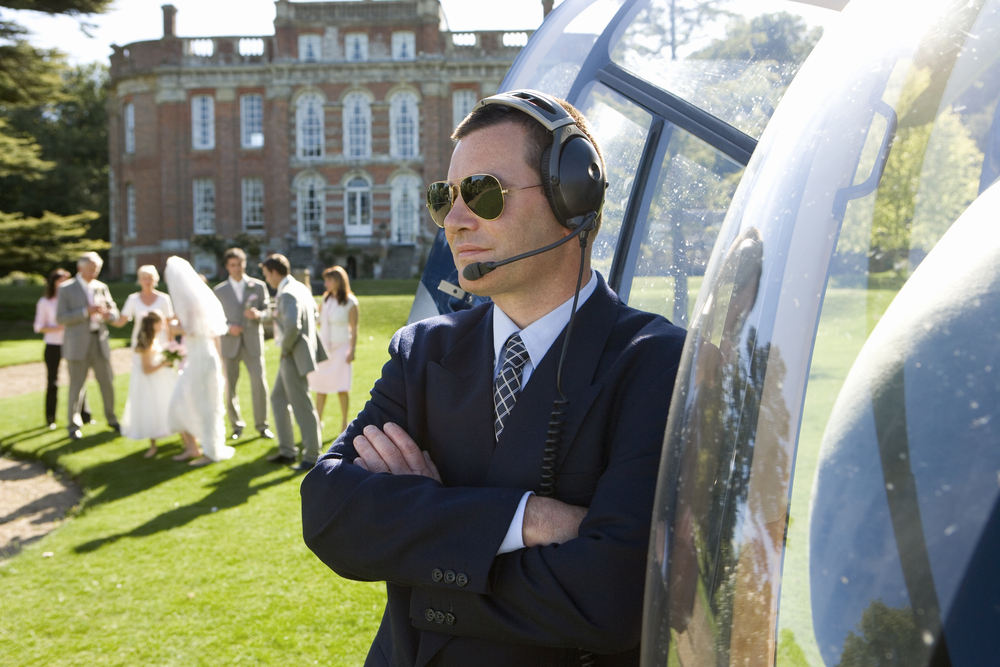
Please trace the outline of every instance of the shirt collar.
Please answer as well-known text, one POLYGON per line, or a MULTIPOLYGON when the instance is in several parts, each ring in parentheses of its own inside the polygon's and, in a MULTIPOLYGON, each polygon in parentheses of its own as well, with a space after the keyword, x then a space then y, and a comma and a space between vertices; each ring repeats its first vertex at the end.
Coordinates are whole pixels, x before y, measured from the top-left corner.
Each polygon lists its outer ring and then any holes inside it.
MULTIPOLYGON (((494 369, 499 364, 500 355, 507 340, 512 334, 519 332, 529 355, 529 361, 533 368, 537 367, 555 340, 569 322, 573 303, 573 296, 568 300, 522 330, 497 306, 493 307, 494 369)), ((597 284, 597 273, 591 269, 590 280, 581 288, 577 311, 595 291, 597 284)))
POLYGON ((231 277, 228 278, 229 281, 234 287, 238 285, 242 285, 246 284, 246 277, 245 273, 241 279, 241 280, 237 281, 235 280, 231 277))
POLYGON ((278 286, 276 291, 279 292, 283 291, 284 289, 289 283, 293 279, 290 274, 285 276, 278 286))

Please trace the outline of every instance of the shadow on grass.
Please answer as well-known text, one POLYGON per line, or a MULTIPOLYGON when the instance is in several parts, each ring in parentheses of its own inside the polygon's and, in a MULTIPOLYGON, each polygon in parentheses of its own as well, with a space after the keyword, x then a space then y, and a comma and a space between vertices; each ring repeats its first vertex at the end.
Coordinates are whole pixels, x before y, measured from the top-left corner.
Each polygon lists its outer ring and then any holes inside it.
MULTIPOLYGON (((93 540, 74 547, 76 553, 88 553, 124 538, 142 538, 185 525, 204 515, 232 508, 245 503, 253 496, 270 487, 282 484, 298 476, 289 469, 288 474, 261 484, 252 484, 254 479, 274 473, 276 468, 263 457, 224 470, 212 483, 215 488, 206 496, 190 504, 173 509, 130 531, 93 540)), ((181 473, 199 470, 183 464, 177 464, 187 470, 174 471, 181 473)), ((95 501, 108 502, 103 493, 95 501)), ((121 492, 118 488, 109 491, 119 497, 121 492)), ((142 489, 134 489, 131 493, 149 488, 147 482, 142 489)), ((119 461, 109 465, 120 465, 119 461)))

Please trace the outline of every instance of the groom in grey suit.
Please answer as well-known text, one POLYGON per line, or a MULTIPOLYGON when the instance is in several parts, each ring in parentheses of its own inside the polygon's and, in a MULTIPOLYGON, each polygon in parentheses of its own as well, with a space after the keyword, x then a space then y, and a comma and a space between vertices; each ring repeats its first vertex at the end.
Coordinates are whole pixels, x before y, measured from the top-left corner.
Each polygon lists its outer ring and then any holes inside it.
POLYGON ((246 275, 246 255, 241 248, 230 248, 224 255, 223 260, 230 278, 215 287, 214 291, 223 307, 229 328, 228 333, 221 338, 221 354, 223 358, 227 383, 226 407, 228 417, 233 429, 233 440, 240 437, 246 425, 241 414, 236 389, 240 371, 240 362, 246 365, 250 378, 255 426, 262 437, 270 439, 274 437, 268 426, 267 411, 268 390, 265 372, 263 329, 260 324, 261 318, 269 312, 270 298, 264 282, 246 275))
POLYGON ((326 359, 326 354, 317 337, 316 324, 316 304, 310 289, 291 277, 289 260, 280 254, 273 254, 260 265, 266 282, 277 291, 274 319, 275 339, 281 350, 281 359, 271 398, 279 446, 278 453, 267 460, 276 463, 296 463, 296 450, 290 412, 294 412, 302 437, 302 460, 294 469, 302 471, 310 470, 319 458, 321 438, 318 416, 308 387, 307 374, 316 368, 317 363, 326 359))
POLYGON ((65 326, 62 355, 67 361, 70 381, 68 401, 68 422, 69 438, 76 440, 81 438, 82 419, 80 414, 84 401, 85 383, 89 369, 93 368, 101 392, 105 416, 109 427, 121 432, 114 410, 113 373, 110 360, 109 335, 106 322, 118 319, 120 314, 106 285, 97 279, 103 264, 101 257, 94 251, 82 254, 77 263, 78 272, 76 277, 61 284, 58 292, 57 309, 57 322, 65 326))

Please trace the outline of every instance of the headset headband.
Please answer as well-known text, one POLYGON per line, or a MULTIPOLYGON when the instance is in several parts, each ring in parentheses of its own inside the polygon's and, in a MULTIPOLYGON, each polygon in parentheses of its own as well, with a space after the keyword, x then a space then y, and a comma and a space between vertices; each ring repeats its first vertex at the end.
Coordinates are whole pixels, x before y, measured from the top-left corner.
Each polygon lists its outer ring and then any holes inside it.
POLYGON ((540 92, 526 89, 509 92, 499 93, 493 96, 480 100, 475 106, 473 111, 481 107, 495 104, 512 107, 525 113, 541 124, 549 131, 553 133, 559 128, 569 125, 573 125, 577 123, 561 105, 552 103, 551 98, 540 92))

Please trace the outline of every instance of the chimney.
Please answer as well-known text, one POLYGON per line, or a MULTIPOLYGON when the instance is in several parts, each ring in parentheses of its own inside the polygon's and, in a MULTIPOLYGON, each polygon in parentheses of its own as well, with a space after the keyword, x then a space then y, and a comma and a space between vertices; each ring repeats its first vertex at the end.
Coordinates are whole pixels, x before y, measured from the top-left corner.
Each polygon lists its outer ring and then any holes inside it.
POLYGON ((548 15, 553 9, 554 0, 542 0, 543 10, 543 18, 548 16, 548 15))
POLYGON ((177 8, 169 3, 161 7, 163 14, 163 38, 171 38, 176 37, 176 20, 177 8))

